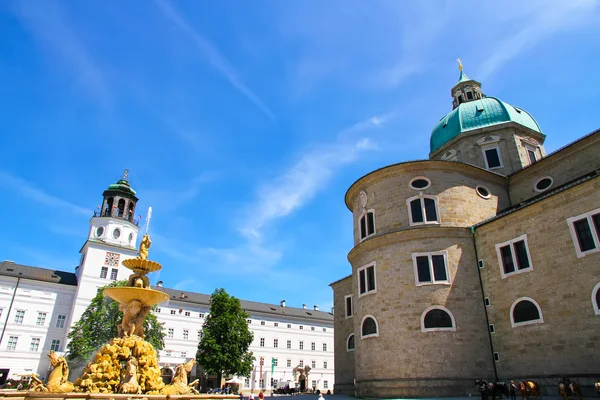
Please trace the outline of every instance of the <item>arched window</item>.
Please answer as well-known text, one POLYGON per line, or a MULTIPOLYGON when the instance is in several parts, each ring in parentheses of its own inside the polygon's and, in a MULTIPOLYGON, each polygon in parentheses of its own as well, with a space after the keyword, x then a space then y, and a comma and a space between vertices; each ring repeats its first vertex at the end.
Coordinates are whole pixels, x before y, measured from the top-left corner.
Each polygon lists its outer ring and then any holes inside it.
POLYGON ((541 309, 538 303, 530 297, 523 297, 516 300, 512 305, 510 311, 511 327, 541 323, 544 323, 541 309))
POLYGON ((363 319, 361 325, 361 339, 372 337, 379 337, 378 330, 378 324, 375 318, 371 315, 366 315, 363 319))
POLYGON ((124 216, 125 206, 125 199, 120 199, 118 203, 117 214, 118 217, 122 217, 124 216))
POLYGON ((424 195, 422 196, 416 196, 408 199, 407 204, 409 212, 409 221, 411 226, 425 224, 439 224, 439 216, 437 204, 437 200, 436 196, 424 195))
POLYGON ((355 348, 355 338, 354 334, 350 334, 347 339, 347 351, 353 351, 355 348))
POLYGON ((375 232, 375 225, 374 210, 369 210, 362 214, 359 219, 359 227, 360 239, 361 241, 374 234, 375 232))
POLYGON ((113 207, 114 199, 115 198, 111 197, 107 199, 106 203, 106 207, 104 211, 104 216, 112 216, 113 207))
POLYGON ((592 291, 592 298, 591 298, 594 311, 596 315, 600 315, 600 283, 598 283, 594 288, 592 291))
POLYGON ((456 326, 453 314, 446 308, 442 306, 431 306, 422 313, 421 320, 421 327, 423 332, 432 331, 456 331, 456 326))

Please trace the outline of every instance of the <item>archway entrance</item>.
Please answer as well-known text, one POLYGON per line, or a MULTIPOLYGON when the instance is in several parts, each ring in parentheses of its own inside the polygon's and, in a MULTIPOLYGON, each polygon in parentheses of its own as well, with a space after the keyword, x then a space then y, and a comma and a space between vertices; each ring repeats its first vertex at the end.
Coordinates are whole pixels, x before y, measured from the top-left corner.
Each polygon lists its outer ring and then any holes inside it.
POLYGON ((305 378, 301 378, 299 381, 299 385, 300 387, 299 389, 301 393, 305 392, 306 388, 306 380, 305 378))

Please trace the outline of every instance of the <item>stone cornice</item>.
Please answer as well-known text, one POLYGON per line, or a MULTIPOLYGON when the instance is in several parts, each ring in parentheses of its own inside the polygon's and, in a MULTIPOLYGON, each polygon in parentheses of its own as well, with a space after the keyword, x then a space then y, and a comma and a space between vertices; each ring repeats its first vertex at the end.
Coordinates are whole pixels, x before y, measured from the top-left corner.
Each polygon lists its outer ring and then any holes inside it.
POLYGON ((461 238, 467 238, 471 237, 470 227, 427 226, 418 226, 420 227, 409 228, 374 236, 365 240, 354 247, 348 254, 348 261, 352 264, 354 259, 364 252, 369 252, 386 245, 402 243, 402 242, 423 239, 456 237, 461 238))
POLYGON ((354 211, 350 202, 357 194, 361 190, 366 186, 386 178, 392 177, 409 169, 414 169, 417 165, 422 174, 428 171, 441 171, 445 172, 452 171, 464 173, 473 176, 477 176, 488 181, 501 185, 507 185, 507 178, 504 176, 473 165, 460 162, 437 160, 418 160, 399 163, 386 166, 373 171, 365 175, 354 182, 347 191, 345 195, 345 204, 350 211, 354 211))

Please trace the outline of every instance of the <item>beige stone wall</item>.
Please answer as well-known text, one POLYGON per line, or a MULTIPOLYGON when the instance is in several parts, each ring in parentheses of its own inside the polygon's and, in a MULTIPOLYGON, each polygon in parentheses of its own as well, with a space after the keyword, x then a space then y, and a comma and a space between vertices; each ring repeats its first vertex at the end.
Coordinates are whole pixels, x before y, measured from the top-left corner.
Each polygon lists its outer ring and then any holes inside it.
POLYGON ((487 138, 493 135, 501 137, 498 143, 503 167, 491 171, 504 175, 508 175, 523 168, 529 164, 529 158, 526 152, 521 139, 531 138, 537 141, 540 145, 540 152, 545 155, 545 151, 543 147, 544 137, 538 133, 522 127, 515 123, 506 123, 504 124, 492 126, 465 132, 455 138, 439 149, 429 154, 431 159, 440 159, 451 150, 455 150, 458 156, 458 161, 465 163, 474 165, 484 169, 486 168, 482 147, 477 143, 480 139, 487 138))
POLYGON ((600 374, 598 355, 600 347, 600 315, 595 315, 591 299, 592 290, 600 280, 600 253, 594 253, 578 259, 566 219, 600 207, 600 178, 596 178, 477 228, 476 239, 479 258, 485 260, 485 268, 481 269, 485 293, 490 299, 492 305, 488 308, 490 323, 494 324, 496 332, 492 335, 494 350, 499 353, 500 360, 496 363, 500 377, 530 377, 556 375, 600 374), (517 237, 526 233, 533 267, 532 271, 510 276, 502 280, 495 245, 517 237), (541 306, 544 323, 511 328, 509 311, 514 301, 522 297, 531 297, 541 306))
POLYGON ((476 377, 493 377, 492 361, 483 305, 471 233, 465 228, 441 228, 433 229, 425 227, 385 235, 363 242, 350 252, 349 257, 355 277, 357 268, 371 262, 376 261, 376 280, 377 292, 358 297, 357 279, 352 280, 355 309, 354 321, 356 335, 356 375, 360 395, 395 396, 439 395, 444 393, 448 395, 466 394, 476 377), (440 285, 416 286, 412 252, 446 251, 451 285, 440 285), (433 332, 421 332, 421 317, 426 308, 435 305, 444 306, 452 312, 456 321, 456 331, 433 332), (373 315, 379 323, 379 337, 360 339, 360 324, 364 316, 369 314, 373 315))
POLYGON ((523 170, 516 173, 509 178, 509 191, 512 204, 517 204, 540 193, 534 191, 534 185, 541 178, 547 176, 551 176, 554 182, 552 187, 557 187, 563 184, 579 177, 589 172, 600 168, 600 131, 585 138, 563 150, 546 158, 523 170))
POLYGON ((355 374, 355 366, 354 351, 347 351, 346 341, 349 335, 354 332, 354 317, 346 318, 345 313, 345 296, 352 294, 352 287, 353 277, 351 276, 331 284, 334 294, 334 307, 335 311, 334 318, 334 346, 335 384, 334 391, 337 393, 352 393, 355 374))
POLYGON ((376 235, 381 235, 403 229, 411 228, 409 224, 409 210, 407 199, 416 196, 421 192, 425 195, 437 196, 440 226, 454 226, 467 227, 493 216, 500 210, 509 206, 505 185, 506 178, 461 163, 437 161, 421 161, 394 165, 370 174, 357 181, 349 191, 346 199, 353 212, 355 245, 359 243, 359 219, 363 213, 359 192, 366 191, 368 198, 366 209, 375 210, 375 221, 376 235), (409 188, 409 181, 416 176, 423 176, 431 179, 431 187, 420 191, 409 188), (484 199, 477 194, 475 190, 478 185, 484 185, 491 193, 490 199, 484 199))

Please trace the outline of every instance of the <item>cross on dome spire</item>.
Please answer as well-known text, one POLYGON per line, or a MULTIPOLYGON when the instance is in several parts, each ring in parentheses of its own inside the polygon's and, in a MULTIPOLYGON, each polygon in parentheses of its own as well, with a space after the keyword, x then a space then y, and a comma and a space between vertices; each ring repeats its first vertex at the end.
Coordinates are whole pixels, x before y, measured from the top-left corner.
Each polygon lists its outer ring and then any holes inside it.
POLYGON ((128 169, 125 169, 124 172, 122 179, 123 180, 127 180, 128 174, 129 173, 128 169))
POLYGON ((460 74, 457 84, 452 88, 451 93, 453 100, 453 109, 456 108, 463 103, 481 99, 483 95, 481 91, 481 85, 478 81, 473 80, 466 75, 463 70, 463 64, 460 58, 457 58, 458 67, 460 74))

